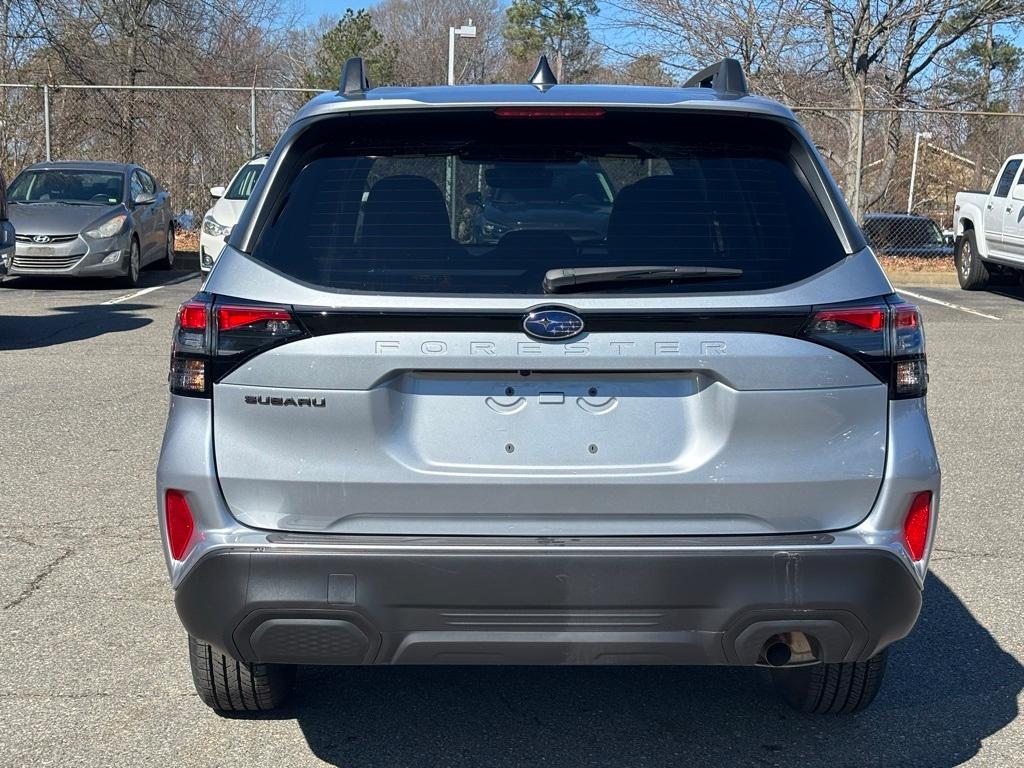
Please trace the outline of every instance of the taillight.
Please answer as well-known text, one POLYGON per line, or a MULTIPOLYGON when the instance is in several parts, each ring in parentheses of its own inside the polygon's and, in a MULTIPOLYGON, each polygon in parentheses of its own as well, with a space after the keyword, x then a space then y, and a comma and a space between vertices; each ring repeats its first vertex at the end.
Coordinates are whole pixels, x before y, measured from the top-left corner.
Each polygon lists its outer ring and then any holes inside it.
POLYGON ((884 304, 879 306, 845 308, 817 311, 812 319, 812 323, 815 329, 831 333, 868 331, 873 332, 883 331, 888 311, 884 304))
POLYGON ((302 329, 286 307, 276 306, 218 303, 216 307, 216 325, 215 348, 218 359, 217 366, 219 375, 226 374, 225 365, 232 368, 236 365, 239 356, 257 352, 304 334, 302 329))
POLYGON ((284 342, 306 335, 287 307, 242 302, 237 300, 216 300, 208 294, 199 294, 180 307, 175 327, 169 380, 172 393, 209 398, 213 384, 251 356, 284 342))
POLYGON ((191 547, 194 531, 194 520, 185 495, 181 491, 173 490, 168 490, 165 495, 165 512, 170 553, 174 560, 182 560, 191 547))
POLYGON ((830 346, 855 358, 889 385, 891 399, 922 397, 927 391, 927 367, 922 319, 917 307, 891 296, 888 300, 874 300, 864 303, 816 307, 801 334, 805 338, 830 346))
POLYGON ((893 368, 892 381, 893 393, 896 398, 920 397, 926 393, 928 377, 924 335, 922 318, 917 306, 901 301, 892 305, 892 346, 893 368))
POLYGON ((209 392, 209 377, 210 323, 211 305, 209 297, 200 294, 181 305, 178 311, 173 335, 169 382, 171 393, 195 396, 206 396, 209 392))
POLYGON ((916 494, 911 503, 904 524, 904 542, 913 561, 920 562, 925 554, 931 521, 931 508, 932 494, 930 490, 916 494))

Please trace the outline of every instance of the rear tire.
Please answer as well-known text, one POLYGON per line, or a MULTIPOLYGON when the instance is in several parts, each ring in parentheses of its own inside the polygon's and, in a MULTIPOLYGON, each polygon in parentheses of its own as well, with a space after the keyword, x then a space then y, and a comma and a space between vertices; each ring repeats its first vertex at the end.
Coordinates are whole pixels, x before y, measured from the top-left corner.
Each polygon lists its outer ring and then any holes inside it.
POLYGON ((988 284, 990 277, 989 270, 978 254, 976 238, 974 230, 966 230, 958 242, 955 257, 955 263, 959 284, 963 290, 978 290, 983 288, 988 284))
POLYGON ((175 252, 175 241, 174 226, 168 227, 165 237, 165 256, 155 264, 156 268, 160 270, 170 270, 174 268, 175 252))
POLYGON ((203 702, 212 709, 222 712, 243 712, 272 710, 287 701, 293 685, 295 668, 287 665, 240 662, 218 651, 210 645, 189 635, 189 656, 192 675, 196 691, 203 702))
POLYGON ((788 705, 797 711, 816 714, 848 714, 861 711, 871 704, 881 687, 887 660, 887 651, 882 652, 864 662, 820 664, 772 670, 773 681, 777 692, 788 705))

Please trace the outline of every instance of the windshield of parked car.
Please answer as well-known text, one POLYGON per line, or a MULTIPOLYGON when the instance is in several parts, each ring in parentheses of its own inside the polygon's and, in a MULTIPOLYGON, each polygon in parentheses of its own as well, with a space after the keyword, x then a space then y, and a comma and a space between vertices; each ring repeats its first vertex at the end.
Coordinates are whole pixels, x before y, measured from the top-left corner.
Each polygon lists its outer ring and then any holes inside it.
POLYGON ((111 205, 120 203, 123 195, 124 174, 110 172, 72 169, 26 171, 19 175, 12 184, 8 192, 8 201, 18 203, 40 203, 44 202, 74 204, 111 205))
POLYGON ((343 130, 330 120, 306 130, 275 174, 252 256, 281 272, 311 284, 339 290, 533 295, 542 293, 545 274, 551 269, 614 266, 697 266, 741 271, 737 278, 601 288, 629 292, 737 291, 771 288, 801 280, 841 260, 846 254, 803 168, 812 162, 805 147, 779 123, 747 118, 609 111, 597 117, 511 118, 489 111, 346 116, 343 130))
POLYGON ((235 177, 225 195, 226 199, 239 200, 247 200, 250 196, 262 170, 265 166, 265 163, 249 163, 240 170, 235 177))

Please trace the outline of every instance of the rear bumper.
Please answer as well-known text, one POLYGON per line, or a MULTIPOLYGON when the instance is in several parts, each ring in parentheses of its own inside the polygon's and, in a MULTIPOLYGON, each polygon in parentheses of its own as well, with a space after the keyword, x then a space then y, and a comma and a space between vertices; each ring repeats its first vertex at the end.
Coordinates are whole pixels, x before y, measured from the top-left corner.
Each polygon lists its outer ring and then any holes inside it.
POLYGON ((187 631, 244 661, 317 664, 755 664, 767 639, 781 632, 803 631, 819 643, 819 659, 828 662, 864 660, 911 631, 922 605, 919 581, 898 557, 886 549, 835 549, 827 535, 758 540, 746 545, 719 542, 701 547, 692 539, 609 540, 393 539, 338 538, 327 545, 304 545, 302 536, 282 536, 265 548, 227 547, 211 550, 201 557, 177 588, 175 603, 187 631))

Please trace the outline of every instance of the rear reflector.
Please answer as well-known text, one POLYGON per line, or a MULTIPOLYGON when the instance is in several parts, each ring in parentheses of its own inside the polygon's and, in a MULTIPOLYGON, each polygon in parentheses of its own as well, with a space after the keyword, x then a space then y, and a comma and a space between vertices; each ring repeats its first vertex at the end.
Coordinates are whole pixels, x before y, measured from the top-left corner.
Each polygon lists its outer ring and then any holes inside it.
POLYGON ((931 491, 924 491, 917 494, 911 502, 904 524, 904 542, 911 557, 914 562, 920 562, 923 558, 925 553, 931 520, 931 505, 932 495, 931 491))
POLYGON ((494 112, 497 117, 504 118, 535 119, 572 119, 576 118, 591 119, 604 117, 606 111, 601 107, 498 107, 494 112))
POLYGON ((183 559, 190 549, 193 541, 194 521, 186 499, 182 492, 175 490, 167 490, 165 497, 165 509, 169 547, 172 558, 179 561, 183 559))

